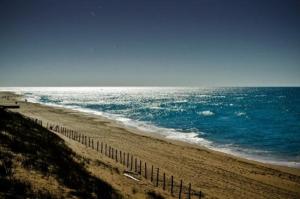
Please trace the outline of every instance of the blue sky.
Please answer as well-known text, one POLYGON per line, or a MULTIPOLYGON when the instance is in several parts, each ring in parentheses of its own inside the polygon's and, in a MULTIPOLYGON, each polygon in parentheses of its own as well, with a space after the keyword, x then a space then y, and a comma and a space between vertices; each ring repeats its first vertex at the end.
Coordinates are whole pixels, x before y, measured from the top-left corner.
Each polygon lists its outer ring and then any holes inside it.
POLYGON ((219 0, 189 0, 183 1, 175 0, 129 1, 119 0, 102 1, 80 0, 0 0, 0 86, 300 86, 300 2, 296 0, 277 1, 219 0))

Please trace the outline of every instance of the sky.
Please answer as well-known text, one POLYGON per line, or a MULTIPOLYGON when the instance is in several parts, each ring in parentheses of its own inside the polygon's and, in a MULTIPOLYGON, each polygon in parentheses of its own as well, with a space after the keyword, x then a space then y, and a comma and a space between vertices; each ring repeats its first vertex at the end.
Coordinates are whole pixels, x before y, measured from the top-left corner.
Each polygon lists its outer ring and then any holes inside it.
POLYGON ((150 0, 16 0, 0 0, 0 86, 197 86, 201 87, 210 86, 300 86, 300 0, 150 0))

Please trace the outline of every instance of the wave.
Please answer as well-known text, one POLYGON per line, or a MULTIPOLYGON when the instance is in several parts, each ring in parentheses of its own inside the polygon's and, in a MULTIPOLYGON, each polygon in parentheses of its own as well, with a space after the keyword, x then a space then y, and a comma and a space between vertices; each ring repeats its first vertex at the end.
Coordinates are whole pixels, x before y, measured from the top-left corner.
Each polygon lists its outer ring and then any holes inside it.
POLYGON ((199 115, 206 116, 213 116, 215 113, 211 111, 207 110, 206 111, 202 111, 198 113, 199 115))
POLYGON ((236 116, 243 117, 241 116, 245 116, 248 115, 244 112, 235 112, 236 116))

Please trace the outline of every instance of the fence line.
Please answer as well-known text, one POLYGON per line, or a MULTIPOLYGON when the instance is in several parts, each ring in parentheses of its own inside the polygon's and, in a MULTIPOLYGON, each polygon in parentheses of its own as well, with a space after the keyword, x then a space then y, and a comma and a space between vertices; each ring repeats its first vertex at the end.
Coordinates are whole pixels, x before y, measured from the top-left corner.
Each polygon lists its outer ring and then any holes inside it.
MULTIPOLYGON (((113 160, 117 163, 119 163, 123 165, 132 172, 140 176, 145 178, 147 181, 148 177, 148 172, 147 163, 148 162, 144 161, 144 172, 142 172, 142 160, 135 157, 131 154, 127 152, 127 159, 126 156, 126 152, 114 148, 108 144, 101 141, 100 146, 100 153, 107 157, 111 158, 113 160), (119 153, 119 159, 117 158, 119 153), (106 152, 108 148, 108 153, 106 152)), ((182 178, 180 181, 180 184, 176 183, 173 176, 168 180, 164 172, 161 179, 159 174, 160 168, 156 167, 156 176, 154 182, 154 167, 155 166, 151 165, 151 172, 150 179, 151 183, 157 187, 161 186, 164 191, 169 189, 171 196, 177 197, 181 199, 184 194, 188 199, 191 199, 191 195, 200 198, 204 197, 203 191, 196 191, 192 189, 191 183, 188 183, 188 186, 184 186, 182 178), (176 188, 178 193, 176 195, 176 188)), ((100 139, 97 137, 90 137, 76 131, 67 128, 61 125, 54 124, 47 122, 45 126, 43 126, 42 120, 32 118, 28 118, 37 124, 44 127, 48 129, 56 132, 77 142, 86 146, 87 147, 99 152, 99 140, 96 140, 96 147, 94 147, 94 138, 100 139)))

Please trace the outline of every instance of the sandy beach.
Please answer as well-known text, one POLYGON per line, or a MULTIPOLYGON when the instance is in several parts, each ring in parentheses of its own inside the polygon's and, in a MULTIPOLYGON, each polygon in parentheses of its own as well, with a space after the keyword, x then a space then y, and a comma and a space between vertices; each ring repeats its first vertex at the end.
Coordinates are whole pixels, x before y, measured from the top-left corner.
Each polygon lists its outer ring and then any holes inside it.
MULTIPOLYGON (((168 177, 173 175, 177 184, 181 178, 186 186, 191 182, 193 190, 201 190, 205 196, 204 198, 259 198, 300 198, 300 169, 266 164, 248 160, 208 149, 200 146, 172 140, 168 140, 156 135, 134 129, 128 128, 114 121, 96 115, 88 114, 63 108, 52 107, 33 103, 25 102, 18 96, 12 93, 5 92, 1 92, 0 97, 5 96, 11 96, 7 103, 13 103, 16 99, 21 108, 12 110, 27 116, 40 119, 45 123, 54 123, 84 134, 106 143, 121 150, 129 153, 155 167, 159 167, 168 177)), ((126 169, 120 164, 116 164, 108 158, 100 155, 93 150, 65 137, 60 135, 66 142, 70 148, 78 154, 92 160, 87 169, 96 176, 108 182, 115 188, 129 198, 143 198, 145 190, 149 190, 154 189, 162 195, 167 198, 171 197, 168 191, 164 191, 160 188, 155 188, 151 182, 143 179, 138 182, 125 177, 122 173, 114 172, 106 167, 96 164, 98 159, 122 171, 126 169), (135 190, 133 195, 133 186, 135 190)))

